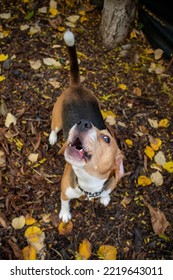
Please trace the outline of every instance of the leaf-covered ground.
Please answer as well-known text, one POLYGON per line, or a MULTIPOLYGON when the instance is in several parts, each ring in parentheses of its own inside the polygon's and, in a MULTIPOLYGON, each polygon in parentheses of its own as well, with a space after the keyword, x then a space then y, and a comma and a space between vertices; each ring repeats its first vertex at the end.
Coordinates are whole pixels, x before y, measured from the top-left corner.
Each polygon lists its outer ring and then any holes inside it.
POLYGON ((128 38, 119 46, 109 52, 103 47, 98 33, 101 15, 101 11, 90 6, 87 1, 58 1, 58 6, 50 6, 49 1, 5 0, 1 2, 0 27, 0 138, 0 259, 18 259, 27 258, 62 259, 77 259, 80 245, 89 243, 89 253, 85 247, 85 258, 96 259, 100 257, 98 251, 101 245, 112 245, 117 251, 116 259, 173 259, 173 163, 173 98, 172 94, 173 84, 173 69, 169 61, 164 59, 159 51, 154 52, 139 28, 137 20, 131 29, 128 38), (59 222, 58 214, 60 207, 60 183, 65 160, 57 154, 63 141, 61 132, 56 146, 51 147, 48 143, 48 136, 50 132, 51 113, 54 103, 68 83, 69 71, 66 51, 62 37, 67 25, 73 25, 80 62, 80 69, 83 82, 99 99, 105 115, 114 127, 118 142, 125 155, 124 164, 126 175, 119 184, 117 189, 111 194, 111 203, 105 208, 97 201, 87 201, 73 200, 71 204, 73 218, 69 228, 65 233, 59 230, 64 226, 59 222), (35 230, 36 241, 27 236, 30 229, 35 230), (37 255, 32 254, 32 246, 35 241, 40 244, 36 250, 37 255), (29 254, 22 251, 29 244, 29 254), (73 15, 78 17, 67 18, 73 15))

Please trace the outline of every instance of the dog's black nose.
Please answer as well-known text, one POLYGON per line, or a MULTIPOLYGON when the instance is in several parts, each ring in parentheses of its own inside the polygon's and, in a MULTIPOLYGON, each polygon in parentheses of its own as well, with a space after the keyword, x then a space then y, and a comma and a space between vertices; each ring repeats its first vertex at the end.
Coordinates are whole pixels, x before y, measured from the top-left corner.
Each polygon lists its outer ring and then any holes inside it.
POLYGON ((77 127, 80 131, 84 131, 92 128, 92 123, 86 120, 82 119, 77 122, 77 127))

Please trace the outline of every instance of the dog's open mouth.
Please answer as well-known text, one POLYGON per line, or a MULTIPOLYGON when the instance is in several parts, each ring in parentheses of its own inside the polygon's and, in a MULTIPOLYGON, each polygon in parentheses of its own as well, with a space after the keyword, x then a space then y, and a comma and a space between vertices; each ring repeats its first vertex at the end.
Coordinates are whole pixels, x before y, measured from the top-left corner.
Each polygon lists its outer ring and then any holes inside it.
POLYGON ((85 150, 83 147, 81 139, 78 137, 75 139, 69 144, 69 153, 73 156, 74 154, 75 158, 77 156, 79 156, 80 160, 81 159, 89 160, 91 157, 91 155, 86 151, 85 150))

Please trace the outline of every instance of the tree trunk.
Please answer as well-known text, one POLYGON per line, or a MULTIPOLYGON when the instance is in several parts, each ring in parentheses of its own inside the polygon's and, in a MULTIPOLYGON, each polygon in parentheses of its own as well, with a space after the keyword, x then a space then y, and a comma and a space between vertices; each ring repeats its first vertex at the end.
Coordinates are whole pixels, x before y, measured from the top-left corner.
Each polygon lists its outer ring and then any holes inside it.
POLYGON ((130 25, 134 18, 135 12, 135 0, 105 0, 104 3, 101 22, 100 27, 100 33, 102 38, 103 44, 104 44, 106 48, 111 49, 117 46, 117 44, 121 42, 124 38, 125 39, 128 33, 130 25))

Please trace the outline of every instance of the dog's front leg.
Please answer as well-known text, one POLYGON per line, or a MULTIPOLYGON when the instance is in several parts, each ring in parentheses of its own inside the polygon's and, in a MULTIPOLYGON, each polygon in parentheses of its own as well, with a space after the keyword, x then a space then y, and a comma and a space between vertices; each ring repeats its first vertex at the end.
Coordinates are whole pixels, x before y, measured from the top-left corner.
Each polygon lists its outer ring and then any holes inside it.
POLYGON ((63 222, 66 223, 71 219, 70 206, 69 201, 70 201, 69 199, 65 200, 61 199, 61 209, 59 214, 59 218, 62 219, 63 222))
POLYGON ((110 194, 109 196, 110 190, 106 191, 102 191, 104 192, 102 193, 100 199, 100 203, 104 205, 105 207, 109 204, 110 200, 110 194))
POLYGON ((49 141, 50 145, 54 145, 57 141, 57 136, 58 132, 62 129, 62 109, 63 105, 64 95, 62 94, 57 100, 53 108, 52 114, 51 131, 50 135, 49 136, 49 141))

